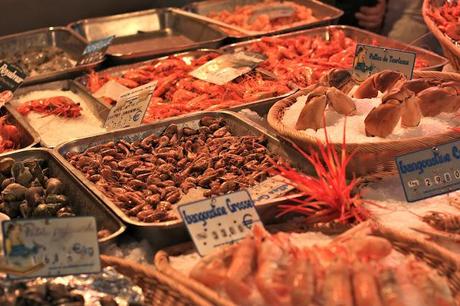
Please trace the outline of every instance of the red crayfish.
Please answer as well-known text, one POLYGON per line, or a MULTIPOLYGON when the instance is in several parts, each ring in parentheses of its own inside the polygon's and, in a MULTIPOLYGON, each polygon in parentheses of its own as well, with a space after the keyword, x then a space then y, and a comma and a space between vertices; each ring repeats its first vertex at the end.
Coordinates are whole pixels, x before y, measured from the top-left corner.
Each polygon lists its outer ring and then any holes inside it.
POLYGON ((51 115, 55 115, 60 117, 71 118, 75 118, 81 116, 81 108, 79 104, 74 102, 69 98, 64 96, 58 96, 54 97, 33 100, 22 103, 16 110, 23 115, 27 115, 29 112, 33 111, 38 113, 45 114, 45 116, 51 115))

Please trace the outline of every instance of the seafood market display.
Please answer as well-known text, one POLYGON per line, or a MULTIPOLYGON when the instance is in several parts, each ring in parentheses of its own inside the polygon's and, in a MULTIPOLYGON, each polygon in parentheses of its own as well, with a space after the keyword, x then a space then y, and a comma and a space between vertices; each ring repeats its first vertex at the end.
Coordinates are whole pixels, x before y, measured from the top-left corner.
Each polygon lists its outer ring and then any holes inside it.
MULTIPOLYGON (((135 88, 141 85, 157 80, 158 83, 144 119, 146 123, 153 122, 157 120, 203 110, 211 111, 230 107, 267 98, 279 96, 292 90, 286 83, 268 79, 265 75, 258 72, 253 72, 243 75, 231 82, 221 86, 196 79, 188 75, 193 70, 220 55, 217 53, 210 53, 187 62, 181 57, 172 56, 159 61, 155 60, 124 72, 119 76, 108 75, 103 72, 89 74, 86 86, 94 94, 108 81, 113 80, 128 88, 135 88)), ((106 104, 111 105, 115 103, 110 97, 100 97, 106 104)))
POLYGON ((76 215, 72 206, 65 194, 66 187, 59 178, 49 177, 48 171, 45 160, 38 160, 16 161, 12 158, 7 157, 0 160, 1 195, 0 212, 5 214, 12 218, 28 218, 51 217, 71 217, 76 215))
MULTIPOLYGON (((301 23, 314 22, 318 20, 313 14, 312 9, 296 3, 288 1, 284 1, 280 2, 276 1, 265 1, 260 3, 237 6, 231 11, 225 10, 217 12, 212 12, 207 16, 224 23, 240 27, 246 30, 261 32, 266 32, 276 30, 301 23), (276 11, 272 8, 274 7, 279 9, 276 11), (279 10, 284 12, 280 14, 279 10)), ((221 28, 225 31, 227 29, 221 28)))
POLYGON ((61 143, 86 136, 101 133, 106 131, 103 125, 100 114, 95 113, 94 108, 89 104, 90 102, 71 90, 37 90, 31 91, 19 96, 11 102, 12 107, 20 113, 38 133, 43 144, 49 147, 53 147, 61 143))
POLYGON ((438 7, 431 6, 431 9, 427 13, 428 15, 435 23, 443 33, 456 42, 460 42, 460 24, 459 20, 460 12, 460 5, 458 1, 445 1, 442 6, 438 7))
POLYGON ((74 67, 76 63, 65 51, 57 47, 51 46, 45 47, 33 47, 22 50, 13 54, 8 54, 0 52, 0 59, 12 64, 19 66, 27 75, 31 77, 43 74, 62 70, 74 67))
POLYGON ((271 175, 269 171, 273 166, 272 162, 278 159, 269 153, 263 136, 234 136, 224 120, 220 118, 204 117, 200 121, 200 128, 194 129, 187 127, 179 128, 174 124, 167 127, 161 135, 152 134, 139 141, 131 142, 123 139, 91 147, 82 152, 68 152, 65 158, 92 182, 126 214, 135 220, 148 223, 175 220, 177 216, 173 209, 172 204, 176 203, 192 189, 199 188, 204 196, 219 195, 250 187, 264 180, 271 175))
POLYGON ((254 237, 248 237, 236 244, 203 258, 190 272, 190 277, 202 283, 238 305, 342 305, 346 306, 391 305, 456 305, 455 294, 449 287, 448 281, 424 263, 410 257, 403 257, 395 251, 389 241, 379 237, 367 236, 341 241, 334 241, 325 246, 297 247, 291 242, 289 234, 282 233, 270 235, 259 227, 254 227, 254 237))
POLYGON ((23 281, 9 281, 4 285, 0 284, 0 305, 5 306, 48 305, 53 305, 92 306, 96 305, 107 306, 128 306, 141 305, 144 299, 142 289, 125 276, 117 272, 114 268, 105 267, 100 274, 94 275, 66 276, 53 279, 38 278, 27 282, 23 281))
POLYGON ((298 130, 304 130, 308 134, 323 139, 324 135, 323 113, 326 117, 326 124, 331 142, 341 142, 343 131, 345 116, 349 127, 347 130, 348 142, 374 142, 431 135, 445 132, 459 124, 459 120, 453 115, 460 107, 460 100, 459 95, 460 83, 456 81, 443 81, 432 78, 419 78, 412 80, 407 80, 401 73, 387 70, 373 75, 359 85, 354 86, 349 74, 347 79, 345 73, 335 70, 328 75, 341 82, 323 82, 311 90, 308 95, 298 97, 297 102, 287 108, 283 119, 283 123, 298 130), (344 76, 338 79, 337 75, 344 76), (379 137, 370 139, 375 136, 379 137))
MULTIPOLYGON (((250 51, 260 53, 265 55, 269 58, 259 65, 260 67, 274 73, 280 82, 293 82, 300 87, 306 87, 319 81, 324 74, 333 68, 351 69, 355 52, 357 41, 352 38, 346 36, 345 31, 338 29, 330 29, 328 35, 300 35, 284 37, 263 37, 244 48, 250 51)), ((422 59, 417 58, 415 68, 422 68, 428 66, 428 63, 422 59)), ((367 43, 373 45, 379 45, 375 39, 367 43)))
POLYGON ((20 148, 21 139, 21 135, 19 129, 14 125, 8 122, 8 115, 4 115, 0 117, 0 153, 7 152, 16 149, 20 148))

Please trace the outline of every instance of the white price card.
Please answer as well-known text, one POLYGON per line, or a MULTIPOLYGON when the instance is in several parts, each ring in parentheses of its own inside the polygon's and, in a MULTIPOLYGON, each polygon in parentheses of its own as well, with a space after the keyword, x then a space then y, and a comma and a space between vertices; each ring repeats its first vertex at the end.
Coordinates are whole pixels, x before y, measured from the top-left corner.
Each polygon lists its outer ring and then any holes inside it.
POLYGON ((96 221, 94 217, 68 217, 66 218, 34 219, 22 219, 3 221, 2 225, 4 253, 8 265, 20 269, 25 269, 39 265, 41 267, 25 277, 48 277, 73 274, 99 273, 101 269, 96 221))
POLYGON ((244 51, 228 54, 224 54, 212 60, 190 72, 189 74, 194 77, 217 85, 223 85, 231 81, 240 76, 249 72, 266 59, 266 56, 256 53, 244 51))
POLYGON ((122 94, 114 107, 112 107, 105 123, 104 127, 110 130, 132 127, 141 125, 143 119, 146 112, 152 96, 157 84, 157 80, 130 90, 122 94))
POLYGON ((357 44, 353 64, 353 77, 356 81, 361 82, 368 78, 372 74, 380 72, 384 70, 391 70, 398 71, 404 74, 408 80, 412 78, 416 57, 416 53, 414 52, 400 50, 361 44, 357 44))
POLYGON ((190 234, 199 254, 204 256, 210 253, 215 249, 220 246, 237 242, 252 233, 252 228, 255 223, 262 224, 255 208, 254 203, 246 190, 244 190, 224 195, 181 205, 180 204, 177 208, 190 234))

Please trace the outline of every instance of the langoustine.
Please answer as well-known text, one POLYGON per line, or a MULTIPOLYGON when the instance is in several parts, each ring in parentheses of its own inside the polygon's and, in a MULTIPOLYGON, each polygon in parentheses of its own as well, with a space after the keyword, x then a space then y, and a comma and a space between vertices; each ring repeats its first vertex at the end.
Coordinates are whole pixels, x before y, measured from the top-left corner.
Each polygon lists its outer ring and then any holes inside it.
POLYGON ((460 4, 456 1, 445 1, 442 6, 438 7, 431 6, 427 13, 429 17, 433 20, 442 32, 449 37, 457 42, 460 41, 460 26, 459 22, 460 10, 460 4))
POLYGON ((21 134, 18 127, 8 122, 8 116, 4 115, 4 116, 0 117, 0 153, 6 152, 15 149, 19 148, 21 144, 21 134))
POLYGON ((423 263, 412 258, 408 258, 396 266, 391 265, 387 259, 394 251, 390 242, 383 238, 369 236, 345 241, 335 241, 326 246, 299 249, 290 242, 290 235, 283 233, 271 236, 256 226, 253 237, 248 237, 239 243, 205 258, 193 268, 190 277, 209 285, 220 294, 228 298, 237 305, 285 305, 368 306, 393 305, 410 306, 415 301, 425 302, 429 305, 455 305, 454 297, 445 278, 438 275, 423 263), (229 275, 230 268, 236 263, 245 263, 244 278, 245 293, 236 297, 228 291, 226 284, 234 281, 229 275), (241 247, 247 249, 250 243, 255 251, 250 253, 238 251, 241 247), (219 269, 219 281, 212 280, 217 265, 219 269), (239 257, 244 253, 246 257, 239 257), (219 286, 213 285, 219 282, 219 286))

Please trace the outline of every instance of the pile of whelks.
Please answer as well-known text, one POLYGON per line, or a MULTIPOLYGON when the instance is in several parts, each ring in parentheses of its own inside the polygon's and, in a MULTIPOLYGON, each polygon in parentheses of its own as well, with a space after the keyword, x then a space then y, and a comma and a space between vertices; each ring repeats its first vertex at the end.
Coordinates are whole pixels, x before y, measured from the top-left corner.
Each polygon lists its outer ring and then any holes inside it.
POLYGON ((402 257, 394 249, 389 240, 380 237, 370 236, 336 239, 326 246, 299 247, 295 245, 290 234, 280 233, 272 236, 256 225, 253 237, 248 237, 233 245, 201 259, 191 271, 189 276, 217 292, 237 305, 275 305, 279 306, 300 305, 339 305, 343 306, 424 305, 457 305, 460 296, 450 289, 447 279, 439 274, 424 263, 412 257, 402 257))
POLYGON ((380 105, 370 111, 365 119, 365 128, 366 136, 376 136, 384 138, 391 134, 400 120, 403 128, 418 126, 422 117, 434 117, 444 112, 449 113, 455 113, 460 107, 460 81, 444 81, 432 78, 420 78, 409 80, 400 72, 387 70, 374 74, 358 85, 353 81, 350 73, 345 70, 332 70, 329 74, 325 75, 318 84, 309 87, 310 91, 305 105, 301 112, 295 127, 297 130, 316 129, 324 127, 323 115, 328 105, 335 111, 346 116, 353 116, 356 111, 356 105, 352 98, 359 99, 377 98, 382 92, 380 105), (352 96, 350 93, 355 86, 357 87, 352 96))

